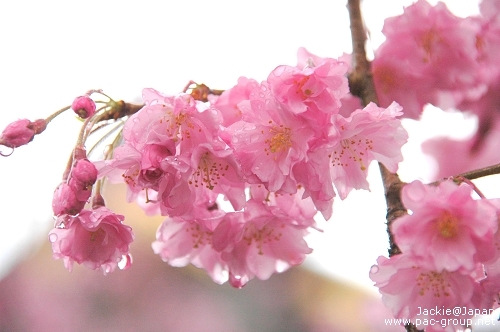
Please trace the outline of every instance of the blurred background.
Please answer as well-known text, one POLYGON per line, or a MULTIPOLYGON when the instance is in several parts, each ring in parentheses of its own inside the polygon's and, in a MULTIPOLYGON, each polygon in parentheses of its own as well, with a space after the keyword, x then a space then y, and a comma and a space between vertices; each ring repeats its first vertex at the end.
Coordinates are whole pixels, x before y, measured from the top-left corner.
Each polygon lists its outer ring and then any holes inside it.
MULTIPOLYGON (((302 266, 272 277, 267 281, 253 280, 241 290, 214 284, 204 272, 192 267, 171 268, 152 252, 150 244, 162 219, 147 217, 134 205, 125 203, 125 189, 120 186, 107 187, 106 202, 113 210, 126 216, 136 235, 132 248, 134 263, 131 269, 106 275, 78 266, 69 274, 61 261, 52 260, 47 234, 53 225, 51 203, 53 190, 59 183, 81 123, 69 112, 55 119, 44 133, 27 146, 17 149, 12 156, 0 160, 0 331, 383 331, 392 331, 383 321, 390 318, 367 274, 378 256, 387 254, 387 237, 385 227, 385 202, 376 164, 370 168, 371 192, 354 192, 344 201, 336 201, 332 220, 319 222, 324 232, 313 232, 307 240, 314 251, 302 266)), ((190 79, 219 90, 232 87, 241 75, 262 81, 279 64, 296 65, 296 50, 302 46, 321 57, 337 57, 352 50, 346 1, 335 0, 285 1, 199 1, 128 1, 37 1, 0 2, 0 128, 19 118, 44 118, 72 102, 75 97, 90 89, 102 89, 116 100, 140 103, 141 90, 148 86, 170 94, 180 92, 190 79)), ((474 132, 475 121, 456 114, 433 113, 431 118, 425 113, 422 123, 405 122, 412 138, 404 150, 405 157, 400 174, 405 181, 432 177, 432 162, 420 152, 419 143, 438 132, 456 137, 474 132)), ((381 32, 384 18, 402 13, 411 0, 364 0, 363 10, 371 38, 369 48, 375 49, 383 40, 381 32)), ((454 14, 465 16, 477 13, 477 1, 446 1, 454 14)))

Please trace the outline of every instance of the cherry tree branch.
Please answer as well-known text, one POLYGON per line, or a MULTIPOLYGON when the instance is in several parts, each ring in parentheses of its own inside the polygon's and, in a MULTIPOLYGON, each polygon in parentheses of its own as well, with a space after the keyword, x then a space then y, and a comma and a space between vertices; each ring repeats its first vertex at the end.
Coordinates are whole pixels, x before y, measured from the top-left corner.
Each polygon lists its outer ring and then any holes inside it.
MULTIPOLYGON (((360 0, 348 0, 347 8, 349 13, 353 54, 353 69, 348 78, 350 90, 352 94, 359 97, 365 106, 371 102, 378 103, 378 99, 376 93, 370 63, 366 56, 365 44, 367 39, 360 8, 360 0)), ((387 210, 386 220, 390 246, 389 253, 389 257, 401 253, 394 241, 394 237, 390 229, 393 221, 407 213, 401 201, 401 190, 404 185, 397 174, 393 174, 383 165, 379 163, 380 170, 384 188, 387 210)), ((419 331, 412 323, 405 326, 407 332, 417 332, 419 331)))
POLYGON ((497 165, 494 165, 479 169, 463 173, 455 176, 456 177, 462 177, 471 180, 479 178, 497 174, 500 174, 500 164, 495 164, 497 165))
MULTIPOLYGON (((349 12, 351 33, 353 52, 353 69, 348 78, 351 93, 359 97, 365 106, 371 102, 378 103, 378 99, 375 90, 373 78, 371 70, 371 66, 366 56, 365 45, 367 39, 362 17, 359 0, 348 0, 347 8, 349 12)), ((389 256, 401 253, 394 241, 393 235, 390 230, 390 226, 394 220, 407 213, 401 201, 401 197, 400 193, 404 183, 400 180, 398 175, 390 173, 385 166, 379 163, 385 193, 387 209, 387 229, 390 245, 389 256)))

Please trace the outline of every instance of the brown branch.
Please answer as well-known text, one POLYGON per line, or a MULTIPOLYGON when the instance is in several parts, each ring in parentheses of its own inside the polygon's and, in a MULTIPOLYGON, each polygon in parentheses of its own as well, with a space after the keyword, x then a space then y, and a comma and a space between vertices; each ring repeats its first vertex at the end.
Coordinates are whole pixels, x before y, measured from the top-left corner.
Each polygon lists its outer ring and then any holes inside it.
MULTIPOLYGON (((450 178, 459 182, 465 182, 464 179, 468 180, 472 180, 477 179, 483 177, 500 174, 500 164, 497 164, 489 166, 483 168, 470 171, 453 176, 444 178, 428 184, 429 185, 437 185, 443 181, 449 180, 450 178)), ((472 183, 468 183, 473 187, 475 185, 472 183)))
POLYGON ((114 105, 113 105, 112 109, 102 114, 97 122, 111 120, 116 120, 125 116, 129 116, 139 111, 144 105, 139 105, 135 104, 127 103, 123 101, 119 101, 114 105))
MULTIPOLYGON (((351 93, 359 97, 365 106, 371 102, 377 103, 378 99, 375 90, 370 63, 367 59, 365 50, 366 34, 361 14, 360 4, 360 0, 349 0, 347 5, 350 17, 353 54, 354 69, 349 75, 349 85, 351 93)), ((401 189, 404 184, 399 178, 397 174, 390 173, 383 165, 379 163, 385 193, 387 208, 387 228, 390 247, 389 252, 389 256, 400 253, 399 249, 395 243, 393 235, 390 230, 392 222, 399 217, 406 214, 406 210, 401 202, 400 193, 401 189)))
POLYGON ((497 174, 500 174, 500 164, 495 164, 497 165, 494 165, 479 169, 463 173, 455 176, 456 177, 462 177, 471 180, 479 178, 497 174))
MULTIPOLYGON (((109 111, 107 111, 100 116, 97 122, 112 120, 117 120, 117 119, 132 115, 139 111, 145 105, 139 105, 135 104, 127 103, 121 100, 117 102, 113 105, 109 111)), ((223 90, 211 89, 204 84, 199 84, 193 81, 189 81, 189 82, 184 89, 184 92, 187 92, 187 90, 191 89, 191 95, 195 100, 199 100, 204 102, 208 101, 208 95, 220 95, 225 91, 223 90)))
POLYGON ((371 102, 378 104, 378 99, 375 90, 374 83, 371 71, 371 66, 366 56, 365 45, 367 39, 360 8, 360 0, 349 0, 347 5, 350 18, 350 24, 353 54, 353 70, 349 75, 349 85, 351 94, 359 97, 365 106, 371 102))
MULTIPOLYGON (((359 97, 365 106, 371 102, 379 104, 374 84, 370 63, 366 57, 365 44, 367 39, 360 8, 360 0, 348 0, 347 8, 349 12, 353 55, 353 69, 348 78, 351 95, 352 94, 359 97)), ((390 248, 389 251, 389 257, 401 253, 394 241, 394 237, 390 229, 393 221, 407 213, 401 201, 401 190, 404 185, 397 174, 390 173, 385 166, 379 163, 380 170, 384 188, 387 208, 387 213, 386 217, 390 248)), ((419 332, 412 323, 405 326, 407 332, 419 332)))

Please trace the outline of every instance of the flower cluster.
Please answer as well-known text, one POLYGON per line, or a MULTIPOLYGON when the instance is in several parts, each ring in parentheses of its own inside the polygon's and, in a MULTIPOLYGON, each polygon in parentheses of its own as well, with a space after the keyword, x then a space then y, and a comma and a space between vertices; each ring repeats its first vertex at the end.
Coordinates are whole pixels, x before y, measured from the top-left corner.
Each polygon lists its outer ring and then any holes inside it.
POLYGON ((55 228, 49 233, 49 239, 52 244, 55 259, 63 258, 66 267, 71 271, 74 262, 84 265, 92 269, 102 269, 104 275, 114 270, 121 261, 125 261, 123 268, 128 267, 131 263, 131 257, 129 253, 129 247, 133 239, 133 235, 130 227, 123 224, 123 216, 115 214, 104 206, 104 201, 97 191, 93 200, 92 209, 83 209, 91 196, 93 186, 97 179, 97 170, 93 163, 87 160, 85 150, 76 147, 73 157, 73 163, 54 193, 52 207, 56 219, 55 228))
POLYGON ((336 190, 342 199, 353 189, 368 189, 367 168, 372 160, 378 160, 394 172, 402 158, 400 149, 408 137, 397 118, 401 114, 401 107, 395 103, 384 109, 372 104, 363 109, 340 110, 344 98, 350 98, 346 75, 349 66, 344 62, 329 58, 320 58, 300 48, 297 66, 279 66, 261 83, 251 79, 240 78, 237 85, 218 96, 209 96, 210 103, 199 101, 189 94, 167 95, 150 88, 143 90, 144 107, 128 119, 123 128, 123 142, 113 150, 113 157, 96 163, 100 176, 115 182, 126 182, 128 189, 127 200, 138 202, 148 213, 169 216, 159 228, 153 248, 164 260, 175 266, 191 263, 206 270, 217 283, 228 281, 239 288, 254 276, 265 280, 273 273, 301 263, 311 250, 303 239, 309 228, 315 225, 314 215, 319 210, 327 220, 332 215, 332 205, 336 190), (218 206, 225 200, 231 205, 230 212, 218 206))
MULTIPOLYGON (((405 206, 412 212, 394 221, 391 230, 395 237, 395 241, 402 253, 388 258, 380 257, 370 273, 370 277, 381 292, 385 305, 392 310, 395 317, 414 320, 450 318, 443 313, 443 317, 425 317, 420 314, 420 308, 446 308, 463 307, 480 311, 491 308, 500 290, 500 275, 496 268, 500 262, 500 235, 498 222, 500 213, 498 200, 473 199, 471 187, 467 184, 458 185, 449 179, 436 186, 426 185, 416 181, 404 187, 402 191, 402 199, 405 206)), ((430 331, 445 331, 444 327, 434 325, 430 331)), ((464 314, 464 318, 470 318, 474 315, 464 314)), ((456 325, 452 331, 463 327, 456 325)))
POLYGON ((480 6, 480 14, 463 18, 453 15, 443 3, 439 2, 434 6, 424 0, 420 0, 407 7, 402 15, 386 19, 383 30, 386 40, 375 52, 372 68, 377 93, 381 107, 386 107, 395 100, 404 108, 404 117, 415 119, 419 119, 425 105, 431 104, 444 110, 451 109, 459 110, 478 118, 478 125, 475 135, 467 141, 454 141, 444 138, 437 138, 427 143, 427 150, 436 160, 440 169, 436 179, 441 175, 452 175, 500 162, 497 143, 492 146, 491 141, 498 142, 494 137, 500 120, 498 115, 500 71, 500 63, 498 55, 500 51, 500 7, 497 0, 482 0, 480 6), (459 148, 466 155, 458 165, 454 165, 456 153, 456 149, 439 149, 451 144, 459 148))
POLYGON ((370 189, 366 179, 369 164, 375 160, 382 163, 393 173, 402 159, 401 147, 409 138, 398 119, 403 110, 396 102, 383 109, 372 103, 363 108, 349 93, 347 77, 348 62, 318 57, 301 48, 296 66, 278 65, 262 83, 241 76, 236 86, 223 92, 199 84, 188 93, 166 95, 151 88, 143 89, 143 108, 113 100, 100 90, 90 90, 45 120, 19 120, 8 126, 0 137, 0 144, 13 149, 26 144, 45 129, 47 123, 66 110, 72 109, 84 124, 62 180, 54 193, 52 205, 56 223, 49 235, 55 258, 62 258, 70 271, 75 262, 108 273, 117 267, 127 268, 131 262, 129 248, 133 238, 131 228, 123 224, 123 217, 106 208, 101 192, 102 181, 123 182, 127 185, 127 200, 137 202, 149 214, 168 216, 158 230, 153 249, 162 259, 175 266, 191 264, 206 270, 216 283, 229 281, 234 287, 241 287, 252 278, 268 279, 273 273, 283 271, 302 262, 311 250, 304 239, 310 228, 316 227, 315 217, 318 211, 327 219, 331 218, 333 200, 337 193, 343 199, 354 189, 370 189), (121 117, 128 118, 109 132, 104 139, 117 128, 121 130, 117 138, 105 148, 103 160, 89 161, 85 147, 87 137, 121 117), (109 101, 98 101, 102 106, 97 108, 92 94, 104 95, 109 101))

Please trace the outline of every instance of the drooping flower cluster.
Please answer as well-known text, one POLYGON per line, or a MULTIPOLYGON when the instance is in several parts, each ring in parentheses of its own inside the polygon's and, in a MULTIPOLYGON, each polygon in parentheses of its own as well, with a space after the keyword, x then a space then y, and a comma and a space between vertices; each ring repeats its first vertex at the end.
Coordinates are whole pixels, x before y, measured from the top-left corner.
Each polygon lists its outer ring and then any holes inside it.
POLYGON ((92 194, 93 185, 97 180, 98 173, 94 164, 87 159, 84 149, 76 147, 73 157, 73 163, 63 178, 63 182, 58 186, 54 193, 52 206, 55 218, 55 227, 49 234, 49 239, 52 244, 55 259, 63 259, 66 267, 71 271, 74 262, 82 264, 91 269, 101 269, 106 274, 113 271, 119 264, 123 264, 120 268, 128 268, 131 263, 131 256, 128 251, 133 238, 130 227, 123 224, 124 217, 116 214, 104 206, 104 201, 99 192, 95 192, 91 209, 84 208, 92 194))
POLYGON ((194 99, 190 94, 166 95, 152 89, 143 89, 144 107, 128 119, 124 127, 122 144, 114 148, 113 157, 97 163, 100 177, 128 184, 128 201, 136 200, 149 213, 159 213, 169 217, 158 230, 154 250, 166 261, 173 265, 193 264, 206 270, 217 283, 228 281, 239 288, 254 276, 265 280, 273 273, 301 263, 310 250, 303 238, 309 228, 315 225, 314 216, 317 210, 330 219, 335 188, 343 199, 353 189, 368 189, 367 168, 372 160, 378 160, 394 172, 402 158, 400 149, 408 137, 397 118, 401 113, 401 107, 395 103, 386 109, 372 104, 363 109, 344 110, 341 116, 342 98, 348 97, 347 63, 333 59, 317 57, 300 48, 298 66, 279 66, 260 84, 251 79, 240 78, 237 85, 218 96, 211 96, 208 104, 194 99), (232 211, 220 210, 221 199, 229 201, 232 211))
POLYGON ((499 274, 488 271, 499 264, 500 253, 498 223, 499 205, 497 200, 473 199, 471 187, 467 184, 458 185, 449 179, 436 186, 425 185, 417 180, 402 189, 402 199, 405 206, 412 212, 394 221, 391 230, 395 237, 395 242, 403 253, 388 258, 380 257, 370 273, 371 278, 380 291, 385 305, 392 310, 395 317, 422 323, 416 328, 423 328, 422 322, 433 319, 437 321, 458 317, 460 323, 453 327, 439 326, 429 326, 425 331, 455 331, 462 328, 466 321, 480 314, 490 313, 493 302, 498 299, 496 294, 500 291, 499 274), (438 317, 432 313, 422 314, 422 308, 430 309, 436 307, 452 310, 456 307, 468 308, 455 317, 443 310, 438 317))

